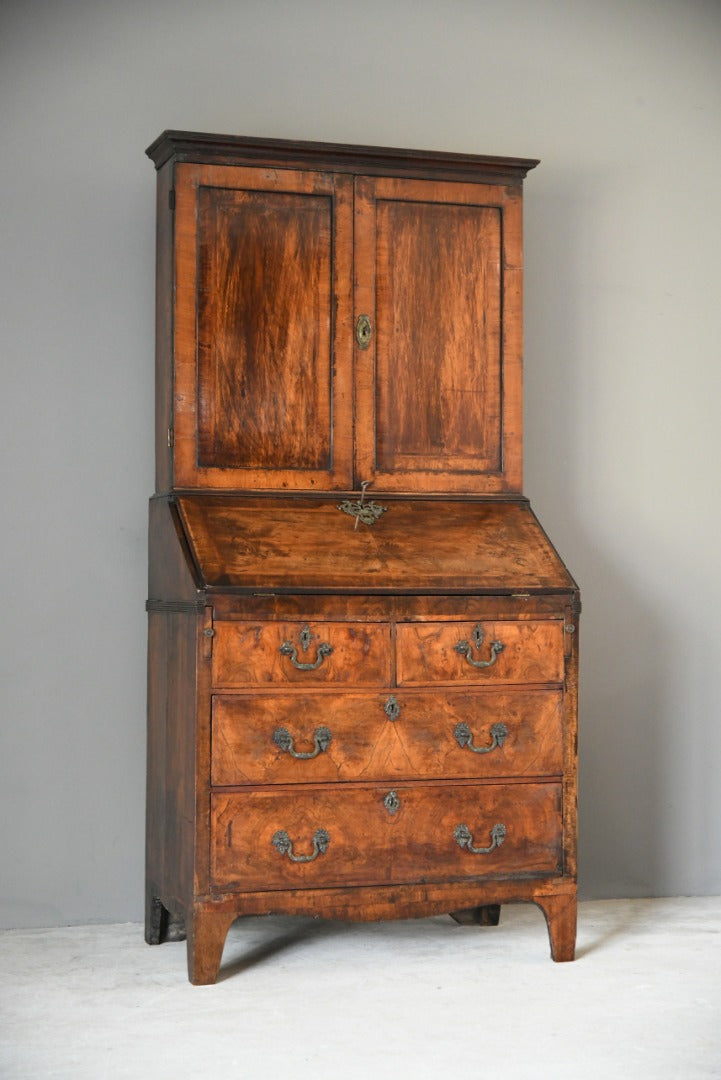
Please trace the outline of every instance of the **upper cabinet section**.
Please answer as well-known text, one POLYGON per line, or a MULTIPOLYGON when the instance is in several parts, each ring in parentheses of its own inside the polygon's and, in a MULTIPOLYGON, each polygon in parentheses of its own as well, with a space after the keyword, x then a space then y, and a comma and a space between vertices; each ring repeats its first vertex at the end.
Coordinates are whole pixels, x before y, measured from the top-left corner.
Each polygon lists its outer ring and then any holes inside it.
POLYGON ((157 489, 314 491, 354 489, 369 480, 377 491, 488 494, 521 491, 521 181, 532 161, 165 133, 148 151, 158 169, 157 489))

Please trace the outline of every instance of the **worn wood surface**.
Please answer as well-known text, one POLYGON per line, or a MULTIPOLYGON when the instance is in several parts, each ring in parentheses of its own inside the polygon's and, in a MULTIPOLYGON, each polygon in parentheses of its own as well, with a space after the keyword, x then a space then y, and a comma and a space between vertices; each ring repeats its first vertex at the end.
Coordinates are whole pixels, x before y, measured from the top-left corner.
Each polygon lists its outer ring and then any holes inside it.
POLYGON ((196 814, 196 746, 195 742, 196 700, 197 615, 177 612, 150 612, 149 617, 149 674, 148 697, 146 831, 146 936, 158 938, 158 900, 171 916, 185 912, 192 899, 195 885, 194 843, 196 814))
POLYGON ((187 952, 188 974, 191 983, 195 985, 206 985, 215 983, 228 930, 236 917, 234 912, 206 904, 196 902, 189 912, 187 923, 187 952))
POLYGON ((202 580, 189 543, 182 526, 176 507, 165 498, 155 497, 149 500, 149 520, 148 599, 152 602, 165 601, 173 603, 185 601, 197 604, 202 602, 202 580))
POLYGON ((564 699, 565 703, 563 780, 564 784, 564 865, 569 876, 575 880, 577 873, 578 843, 578 737, 579 733, 578 712, 579 656, 579 619, 577 614, 574 618, 568 618, 566 623, 568 627, 573 626, 573 634, 565 634, 567 655, 565 665, 566 671, 564 699))
POLYGON ((331 461, 332 281, 332 201, 330 196, 282 192, 232 190, 204 187, 199 190, 198 261, 198 464, 204 467, 280 470, 284 469, 329 470, 331 461))
POLYGON ((351 327, 352 185, 348 178, 321 173, 179 165, 176 170, 175 253, 174 479, 177 486, 224 488, 326 489, 350 486, 352 475, 351 327))
POLYGON ((533 900, 546 914, 554 959, 571 960, 575 944, 576 872, 578 589, 522 496, 522 178, 535 161, 165 132, 148 150, 158 168, 156 487, 164 495, 151 501, 149 594, 148 812, 146 938, 155 943, 185 927, 191 982, 215 981, 228 927, 239 915, 281 913, 371 920, 453 912, 460 920, 491 921, 503 902, 533 900), (370 528, 337 508, 359 500, 362 481, 372 482, 363 498, 386 508, 370 528), (475 847, 487 847, 495 824, 507 826, 504 842, 478 854, 457 844, 453 829, 464 823, 475 847), (372 318, 370 346, 362 350, 355 338, 360 314, 372 318), (489 661, 494 640, 504 646, 485 667, 472 665, 455 647, 465 639, 471 660, 489 661), (286 829, 296 862, 272 845, 276 831, 286 829), (312 753, 320 727, 331 733, 315 757, 298 760, 288 752, 312 753), (328 849, 309 862, 317 829, 328 831, 328 849), (467 728, 478 755, 455 738, 461 723, 467 728))
POLYGON ((293 594, 282 592, 239 593, 229 589, 226 593, 214 590, 207 597, 219 621, 274 620, 278 619, 371 622, 388 620, 430 622, 459 620, 477 622, 504 620, 534 621, 540 619, 563 619, 572 624, 579 613, 578 593, 569 589, 569 593, 473 594, 366 594, 310 591, 293 594))
POLYGON ((481 904, 500 904, 529 901, 539 905, 547 897, 565 897, 574 900, 577 890, 576 882, 564 876, 549 874, 536 877, 468 878, 456 881, 433 882, 328 888, 320 894, 315 890, 290 888, 276 890, 243 892, 214 890, 212 896, 204 899, 217 911, 234 912, 238 915, 269 915, 288 914, 314 917, 318 915, 317 904, 322 895, 324 917, 364 922, 392 918, 412 918, 443 914, 481 904))
POLYGON ((487 910, 512 902, 527 902, 536 904, 544 914, 549 928, 549 936, 560 949, 551 957, 557 961, 573 959, 576 900, 576 884, 566 878, 542 877, 534 878, 476 878, 438 883, 402 884, 324 889, 320 895, 316 890, 294 889, 238 893, 215 893, 212 900, 197 901, 194 907, 201 932, 197 941, 188 942, 189 973, 191 982, 207 984, 215 982, 227 930, 236 917, 250 915, 286 915, 318 917, 319 898, 322 894, 323 916, 330 918, 367 922, 381 919, 416 918, 481 909, 479 903, 487 910), (203 926, 203 915, 208 915, 207 926, 203 926))
POLYGON ((494 208, 386 199, 378 202, 376 222, 376 458, 378 472, 393 473, 478 471, 498 473, 501 465, 501 301, 500 270, 501 214, 494 208), (399 272, 410 265, 423 265, 427 272, 420 278, 399 272))
POLYGON ((577 926, 577 898, 575 892, 569 893, 550 894, 541 898, 537 898, 536 902, 544 913, 548 927, 552 959, 557 962, 566 962, 575 960, 575 953, 577 926))
POLYGON ((160 492, 170 491, 174 485, 173 466, 172 438, 169 434, 173 428, 173 330, 174 308, 173 265, 173 236, 174 216, 170 206, 170 195, 174 181, 174 165, 170 162, 158 170, 156 195, 156 274, 155 381, 155 491, 160 492))
POLYGON ((433 692, 323 693, 216 695, 213 702, 212 779, 214 785, 333 782, 367 779, 472 778, 561 774, 563 749, 563 703, 560 691, 476 692, 433 692), (295 753, 315 753, 317 746, 314 734, 324 726, 331 732, 330 744, 311 759, 296 759, 274 741, 274 733, 282 728, 291 736, 295 753), (494 747, 486 753, 477 753, 459 743, 454 734, 459 723, 469 726, 474 747, 494 747), (508 731, 501 745, 494 744, 491 728, 502 723, 508 731), (386 713, 391 695, 399 713, 394 720, 386 713))
POLYGON ((360 178, 355 183, 355 311, 374 312, 375 326, 371 346, 356 355, 356 476, 390 490, 487 492, 513 490, 518 477, 521 447, 519 429, 503 448, 504 400, 520 398, 520 373, 514 352, 520 344, 515 333, 508 342, 502 339, 503 266, 520 262, 520 233, 504 230, 504 210, 516 197, 503 188, 381 178, 360 178), (408 273, 408 267, 423 266, 423 274, 408 273), (505 371, 505 352, 511 353, 510 372, 505 371))
POLYGON ((376 176, 354 177, 334 171, 181 162, 159 173, 158 292, 158 486, 227 489, 327 490, 353 486, 375 478, 388 490, 483 493, 521 490, 521 188, 515 185, 376 176), (355 320, 365 312, 375 325, 369 350, 355 345, 355 320), (355 388, 351 385, 355 349, 355 388), (410 272, 423 265, 424 276, 410 272))
POLYGON ((178 496, 179 511, 205 582, 213 589, 337 589, 350 592, 387 591, 444 592, 526 592, 532 590, 575 590, 575 585, 526 502, 389 499, 369 489, 366 499, 388 508, 373 525, 355 524, 356 519, 337 508, 345 499, 285 499, 191 494, 178 496))
POLYGON ((307 649, 302 648, 301 635, 305 623, 216 623, 213 647, 213 683, 216 688, 251 685, 293 685, 305 687, 324 684, 369 685, 386 685, 390 678, 390 628, 381 624, 370 625, 314 622, 310 627, 310 643, 307 649), (290 643, 296 650, 296 662, 314 664, 318 661, 320 645, 329 645, 333 652, 320 658, 320 664, 313 670, 302 670, 294 665, 292 657, 281 653, 283 643, 290 643))
POLYGON ((454 784, 399 784, 393 786, 400 807, 392 814, 383 803, 390 790, 387 785, 356 785, 340 788, 327 785, 254 790, 243 794, 214 794, 211 805, 212 827, 211 877, 214 886, 223 889, 317 888, 343 885, 443 880, 509 874, 551 874, 561 870, 561 786, 556 783, 491 784, 481 785, 458 782, 454 784), (313 854, 313 835, 322 828, 331 838, 326 852, 307 862, 294 862, 279 853, 272 841, 279 829, 288 832, 296 856, 313 854), (475 854, 457 844, 453 832, 460 823, 469 826, 474 847, 491 847, 491 829, 498 823, 506 825, 506 841, 486 854, 475 854))
POLYGON ((539 164, 538 159, 468 154, 448 152, 277 139, 171 130, 165 130, 145 151, 159 170, 166 161, 213 162, 223 164, 256 164, 264 167, 303 168, 331 168, 337 172, 400 176, 421 175, 427 177, 459 179, 519 186, 526 173, 539 164))
POLYGON ((398 685, 462 683, 561 683, 564 676, 564 633, 561 621, 544 622, 448 623, 400 623, 397 629, 398 685), (492 642, 499 642, 504 646, 489 667, 475 667, 455 649, 462 640, 469 643, 472 660, 489 663, 492 653, 492 642), (480 625, 484 638, 480 648, 474 647, 473 638, 476 625, 480 625))

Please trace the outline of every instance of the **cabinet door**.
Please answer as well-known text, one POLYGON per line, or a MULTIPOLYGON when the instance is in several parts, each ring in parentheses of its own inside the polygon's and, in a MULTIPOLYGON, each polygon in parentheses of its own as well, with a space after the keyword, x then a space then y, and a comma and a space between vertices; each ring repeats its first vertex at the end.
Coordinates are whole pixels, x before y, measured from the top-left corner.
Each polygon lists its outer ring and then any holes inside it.
POLYGON ((181 164, 176 169, 174 365, 174 486, 244 489, 324 489, 349 487, 352 479, 352 331, 351 304, 352 180, 343 176, 290 169, 181 164))
POLYGON ((355 182, 355 320, 364 315, 371 320, 369 343, 356 341, 356 481, 376 481, 384 490, 486 493, 521 490, 521 273, 521 188, 425 180, 363 177, 355 182))

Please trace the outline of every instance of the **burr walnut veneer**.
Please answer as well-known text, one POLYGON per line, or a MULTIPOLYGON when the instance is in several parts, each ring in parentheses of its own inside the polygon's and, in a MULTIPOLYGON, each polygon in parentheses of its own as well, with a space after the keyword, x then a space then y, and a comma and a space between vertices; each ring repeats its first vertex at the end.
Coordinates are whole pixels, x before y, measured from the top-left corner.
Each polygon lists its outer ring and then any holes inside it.
POLYGON ((450 913, 460 922, 495 923, 501 903, 532 900, 545 912, 554 959, 573 959, 576 915, 576 707, 578 590, 521 493, 522 179, 534 161, 165 132, 147 151, 157 167, 156 493, 150 501, 148 796, 146 939, 151 943, 186 934, 191 981, 215 981, 228 927, 239 915, 281 913, 368 920, 450 913))

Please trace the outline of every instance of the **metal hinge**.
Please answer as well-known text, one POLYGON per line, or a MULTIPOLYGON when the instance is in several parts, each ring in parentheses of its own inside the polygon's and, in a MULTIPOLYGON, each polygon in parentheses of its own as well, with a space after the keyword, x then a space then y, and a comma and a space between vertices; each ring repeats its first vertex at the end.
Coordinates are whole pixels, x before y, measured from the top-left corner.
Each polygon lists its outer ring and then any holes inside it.
POLYGON ((573 651, 573 636, 577 630, 575 624, 569 617, 565 618, 563 623, 564 641, 564 653, 567 661, 569 659, 573 651))
POLYGON ((210 660, 212 656, 213 639, 215 635, 215 631, 213 627, 213 608, 206 608, 204 615, 204 627, 202 632, 203 648, 203 659, 210 660))
POLYGON ((174 212, 176 203, 176 198, 175 189, 171 188, 168 194, 168 199, 169 209, 174 212))
POLYGON ((167 444, 168 448, 174 448, 174 430, 171 426, 167 430, 167 444))

